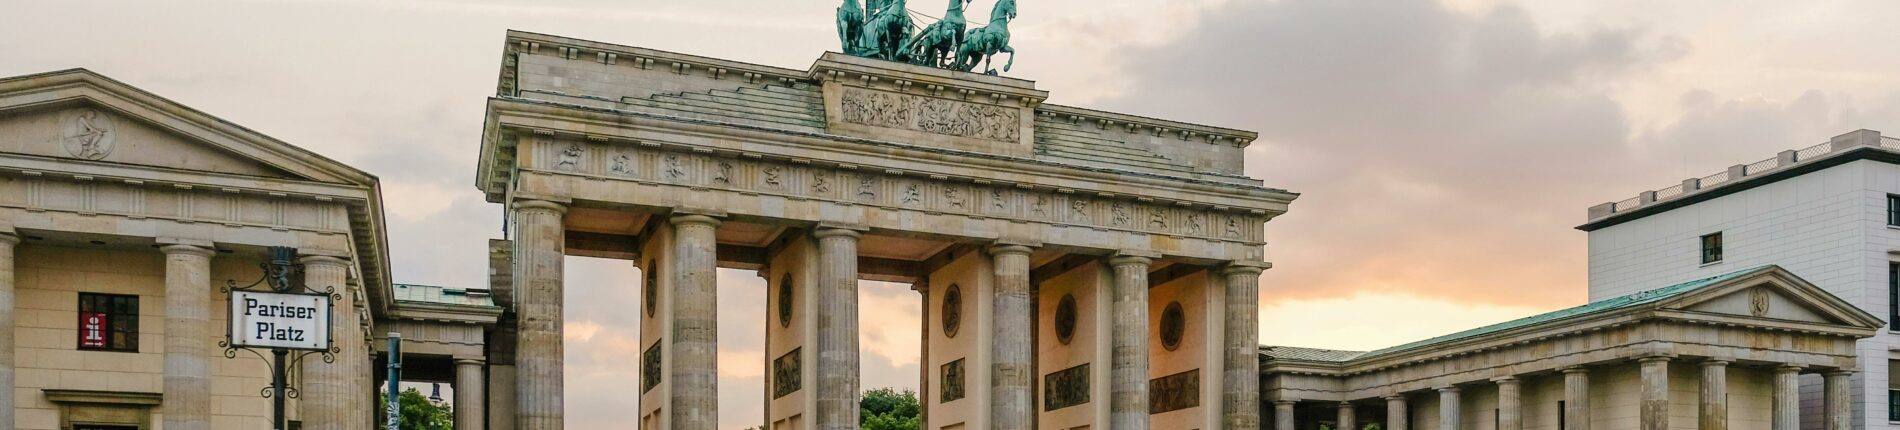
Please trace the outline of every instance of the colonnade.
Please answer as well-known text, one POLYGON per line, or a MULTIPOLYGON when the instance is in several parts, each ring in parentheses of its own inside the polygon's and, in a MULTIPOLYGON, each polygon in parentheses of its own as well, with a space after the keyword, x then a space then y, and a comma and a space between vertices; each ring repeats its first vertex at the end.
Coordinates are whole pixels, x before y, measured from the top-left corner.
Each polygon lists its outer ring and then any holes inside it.
MULTIPOLYGON (((1671 428, 1670 363, 1686 361, 1669 355, 1638 358, 1640 370, 1639 428, 1643 430, 1662 430, 1671 428)), ((1718 359, 1700 359, 1694 362, 1699 372, 1696 423, 1698 430, 1725 430, 1729 428, 1728 377, 1732 362, 1718 359)), ((1557 370, 1562 379, 1562 430, 1588 430, 1592 428, 1591 367, 1571 366, 1557 370)), ((1772 411, 1771 428, 1775 430, 1800 430, 1800 375, 1806 368, 1795 366, 1779 366, 1772 369, 1772 411)), ((1847 430, 1851 421, 1849 370, 1826 370, 1824 374, 1824 430, 1847 430)), ((1496 410, 1497 430, 1520 430, 1524 428, 1523 381, 1520 377, 1507 376, 1489 379, 1496 389, 1496 410)), ((1432 391, 1438 398, 1438 429, 1456 430, 1464 427, 1462 391, 1483 382, 1471 384, 1441 386, 1432 391)), ((1385 430, 1407 430, 1410 423, 1408 395, 1400 393, 1382 397, 1386 404, 1385 430)), ((1296 400, 1283 399, 1274 401, 1274 430, 1296 430, 1296 400)), ((1336 424, 1338 429, 1358 429, 1355 401, 1338 402, 1336 424)))
MULTIPOLYGON (((673 230, 672 255, 666 261, 671 286, 662 301, 672 306, 663 343, 670 366, 666 417, 675 430, 715 429, 717 425, 716 230, 721 221, 712 215, 678 213, 665 221, 673 230)), ((520 430, 562 429, 560 353, 561 257, 564 253, 563 203, 520 199, 512 206, 517 234, 516 269, 521 325, 518 353, 517 398, 520 430)), ((816 331, 817 382, 810 386, 817 399, 811 427, 819 429, 856 429, 859 417, 859 326, 857 297, 859 229, 822 224, 810 234, 817 244, 816 331)), ((991 366, 989 421, 995 429, 1030 429, 1036 418, 1033 365, 1035 350, 1031 334, 1021 327, 1033 327, 1030 293, 1031 246, 998 242, 986 249, 994 264, 993 327, 1000 327, 987 345, 991 366)), ((1106 259, 1114 274, 1112 298, 1111 424, 1115 429, 1146 429, 1149 415, 1148 276, 1153 258, 1123 253, 1106 259)), ((1258 429, 1258 362, 1256 338, 1258 280, 1265 263, 1237 262, 1218 271, 1228 301, 1224 313, 1223 372, 1216 383, 1223 385, 1221 422, 1231 429, 1258 429)))

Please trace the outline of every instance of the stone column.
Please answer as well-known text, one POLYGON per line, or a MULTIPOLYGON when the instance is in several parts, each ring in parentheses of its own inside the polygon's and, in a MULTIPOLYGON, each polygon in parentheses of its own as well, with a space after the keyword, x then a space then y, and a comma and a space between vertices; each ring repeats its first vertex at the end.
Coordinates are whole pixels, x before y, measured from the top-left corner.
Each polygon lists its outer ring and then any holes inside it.
POLYGON ((453 412, 454 416, 454 429, 459 430, 486 430, 483 394, 486 383, 483 372, 485 362, 480 359, 455 358, 456 371, 455 375, 453 412))
POLYGON ((815 428, 822 430, 856 429, 859 421, 860 382, 857 247, 860 235, 856 231, 840 228, 820 228, 812 234, 817 241, 818 265, 816 340, 818 362, 816 392, 817 415, 815 428))
POLYGON ((1559 430, 1590 430, 1590 412, 1589 399, 1590 395, 1588 369, 1580 366, 1573 366, 1562 370, 1564 377, 1565 407, 1562 411, 1567 428, 1559 430))
POLYGON ((15 400, 15 362, 14 352, 15 308, 16 304, 15 291, 15 258, 16 246, 20 240, 19 236, 10 232, 0 232, 0 423, 11 425, 15 422, 14 416, 15 400))
POLYGON ((1274 415, 1275 425, 1274 430, 1295 430, 1296 425, 1294 408, 1297 401, 1287 400, 1277 400, 1273 402, 1274 406, 1274 415))
POLYGON ((1497 430, 1522 430, 1522 421, 1521 380, 1514 377, 1507 376, 1492 379, 1497 385, 1498 395, 1497 430))
POLYGON ((1639 359, 1640 377, 1642 388, 1639 406, 1640 430, 1668 430, 1670 421, 1669 380, 1669 367, 1671 358, 1664 356, 1653 356, 1639 359))
POLYGON ((1443 387, 1437 389, 1440 396, 1439 406, 1440 412, 1439 430, 1457 430, 1462 426, 1461 407, 1461 390, 1456 387, 1443 387))
POLYGON ((1032 330, 1021 329, 1035 326, 1031 318, 1029 274, 1031 248, 1019 245, 996 245, 989 249, 994 269, 993 322, 994 332, 991 337, 990 353, 992 364, 990 409, 991 417, 990 428, 1006 430, 1029 430, 1033 424, 1034 400, 1031 392, 1033 355, 1032 330))
POLYGON ((1800 430, 1800 385, 1799 378, 1801 367, 1789 365, 1778 367, 1774 370, 1771 430, 1800 430))
POLYGON ((337 362, 329 363, 316 359, 305 359, 302 364, 303 384, 299 405, 304 429, 315 430, 340 430, 360 428, 364 422, 352 421, 373 403, 363 397, 358 379, 369 370, 360 366, 361 361, 350 358, 364 356, 364 333, 356 318, 354 298, 348 287, 349 261, 328 256, 305 255, 297 261, 303 265, 305 287, 312 292, 328 291, 342 297, 333 303, 331 318, 332 341, 337 362))
POLYGON ((1385 397, 1387 409, 1386 420, 1384 427, 1387 430, 1408 430, 1409 424, 1409 416, 1408 407, 1406 399, 1403 395, 1393 395, 1385 397))
POLYGON ((1340 430, 1357 430, 1356 415, 1356 407, 1349 401, 1342 401, 1337 408, 1337 424, 1336 428, 1340 430))
POLYGON ((1233 264, 1219 272, 1224 288, 1225 308, 1223 330, 1224 345, 1222 398, 1223 402, 1223 428, 1237 430, 1254 430, 1259 428, 1260 422, 1255 405, 1259 402, 1259 343, 1258 339, 1259 277, 1266 266, 1250 264, 1233 264))
POLYGON ((1728 430, 1727 385, 1727 366, 1730 362, 1719 360, 1711 360, 1700 363, 1701 374, 1698 426, 1698 430, 1728 430))
POLYGON ((168 430, 206 430, 210 429, 211 387, 209 364, 211 342, 215 337, 210 322, 210 261, 215 252, 207 241, 199 245, 179 244, 166 245, 161 248, 166 258, 165 281, 165 345, 162 408, 164 428, 168 430))
POLYGON ((1851 389, 1851 379, 1852 371, 1834 371, 1824 374, 1824 402, 1825 406, 1824 415, 1824 430, 1851 430, 1852 418, 1851 389))
POLYGON ((1146 257, 1123 255, 1112 258, 1109 262, 1114 272, 1111 310, 1112 326, 1111 408, 1110 427, 1115 430, 1146 430, 1149 423, 1149 355, 1148 271, 1152 260, 1146 257))
MULTIPOLYGON (((667 408, 672 428, 684 430, 714 430, 718 428, 717 364, 716 231, 721 221, 705 215, 682 214, 669 219, 674 231, 671 309, 671 331, 665 335, 670 343, 671 367, 667 376, 672 382, 667 408)), ((826 368, 833 365, 826 353, 821 351, 819 367, 820 411, 826 402, 824 387, 835 382, 826 380, 826 368)), ((821 311, 819 348, 824 351, 826 337, 822 328, 828 312, 821 311)), ((827 268, 836 263, 821 259, 821 275, 827 268)), ((848 370, 855 376, 856 366, 853 359, 848 370)), ((853 384, 849 387, 829 387, 834 390, 847 388, 856 390, 853 384)), ((824 416, 820 413, 821 430, 824 416)))
POLYGON ((564 428, 563 368, 564 244, 564 217, 567 207, 557 203, 535 200, 520 200, 513 204, 516 241, 514 269, 516 309, 518 318, 517 345, 516 428, 520 430, 560 430, 564 428))

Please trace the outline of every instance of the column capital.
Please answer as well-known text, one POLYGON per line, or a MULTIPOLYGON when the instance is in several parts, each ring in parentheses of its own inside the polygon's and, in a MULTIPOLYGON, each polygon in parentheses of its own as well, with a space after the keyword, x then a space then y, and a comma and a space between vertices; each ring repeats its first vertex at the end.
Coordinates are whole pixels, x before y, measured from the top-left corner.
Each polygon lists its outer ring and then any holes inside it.
POLYGON ((541 210, 550 211, 563 214, 568 211, 568 205, 564 203, 545 200, 533 199, 517 199, 512 202, 511 207, 515 210, 541 210))
POLYGON ((1728 360, 1714 359, 1710 359, 1699 362, 1698 365, 1704 367, 1725 367, 1732 362, 1728 360))
POLYGON ((454 359, 455 364, 460 365, 477 365, 477 366, 486 364, 486 360, 482 358, 470 358, 464 357, 454 359))
POLYGON ((1457 393, 1461 391, 1461 388, 1454 386, 1443 386, 1434 388, 1435 391, 1442 393, 1457 393))
POLYGON ((164 245, 159 248, 163 253, 168 255, 177 254, 194 255, 208 258, 214 256, 216 252, 213 248, 192 245, 176 244, 164 245))
POLYGON ((1850 369, 1835 369, 1822 372, 1824 376, 1833 377, 1846 377, 1851 376, 1858 371, 1850 369))
POLYGON ((349 264, 349 260, 333 256, 323 255, 304 255, 297 258, 297 263, 309 266, 313 265, 322 266, 343 266, 347 267, 349 264))
POLYGON ((1279 400, 1273 400, 1272 403, 1276 405, 1285 405, 1290 406, 1296 404, 1299 400, 1291 400, 1281 399, 1279 400))
POLYGON ((848 228, 833 226, 821 226, 813 231, 812 236, 818 239, 823 239, 833 237, 849 237, 855 239, 860 238, 862 235, 859 230, 848 228))
POLYGON ((1587 374, 1589 371, 1588 367, 1580 365, 1576 365, 1572 366, 1569 366, 1558 369, 1561 373, 1568 375, 1571 374, 1587 374))
POLYGON ((10 229, 0 230, 0 244, 13 245, 21 242, 21 236, 17 234, 17 232, 10 229))
POLYGON ((702 225, 717 228, 722 222, 720 219, 705 215, 697 214, 675 214, 668 220, 671 224, 676 226, 689 225, 702 225))
POLYGON ((1407 397, 1402 394, 1383 395, 1381 398, 1389 402, 1394 401, 1406 401, 1407 397))
POLYGON ((1678 357, 1672 354, 1650 354, 1652 355, 1647 355, 1637 358, 1638 363, 1664 362, 1668 362, 1673 360, 1678 357))
POLYGON ((1803 365, 1785 364, 1775 367, 1774 371, 1778 373, 1783 373, 1792 372, 1797 374, 1806 369, 1803 365))
POLYGON ((1339 406, 1349 408, 1355 407, 1354 402, 1349 400, 1339 401, 1339 406))
POLYGON ((1034 248, 1027 245, 999 242, 997 242, 987 247, 987 252, 993 255, 1002 255, 1013 254, 1028 255, 1034 252, 1034 248))
POLYGON ((1521 382, 1521 380, 1514 376, 1501 376, 1488 379, 1492 382, 1500 385, 1504 384, 1513 384, 1521 382))
POLYGON ((1154 259, 1153 256, 1125 252, 1118 253, 1110 257, 1108 261, 1111 266, 1137 265, 1144 266, 1151 265, 1154 259))
POLYGON ((1262 261, 1236 260, 1218 268, 1217 273, 1224 276, 1243 275, 1258 275, 1272 267, 1271 263, 1262 261))

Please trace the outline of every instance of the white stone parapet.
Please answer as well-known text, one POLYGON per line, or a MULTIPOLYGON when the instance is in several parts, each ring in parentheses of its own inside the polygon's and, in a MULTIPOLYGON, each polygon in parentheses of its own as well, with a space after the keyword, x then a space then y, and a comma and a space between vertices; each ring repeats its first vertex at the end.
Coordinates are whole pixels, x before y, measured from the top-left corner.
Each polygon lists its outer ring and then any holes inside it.
POLYGON ((1592 206, 1587 211, 1587 222, 1593 224, 1638 209, 1683 198, 1744 181, 1751 178, 1824 159, 1861 147, 1877 148, 1900 153, 1900 138, 1882 136, 1878 131, 1861 129, 1834 137, 1827 142, 1796 150, 1783 150, 1775 157, 1747 164, 1733 165, 1724 171, 1705 176, 1686 179, 1676 186, 1640 192, 1636 196, 1616 202, 1607 202, 1592 206))

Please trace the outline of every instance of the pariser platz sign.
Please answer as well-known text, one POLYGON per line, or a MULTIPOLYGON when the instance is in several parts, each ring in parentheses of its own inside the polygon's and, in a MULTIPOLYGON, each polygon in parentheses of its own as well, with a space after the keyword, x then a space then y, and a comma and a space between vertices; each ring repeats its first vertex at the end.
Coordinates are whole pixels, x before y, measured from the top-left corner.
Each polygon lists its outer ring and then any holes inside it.
POLYGON ((299 294, 233 290, 230 294, 229 310, 230 314, 229 335, 234 347, 321 351, 329 351, 332 303, 330 294, 299 294))

